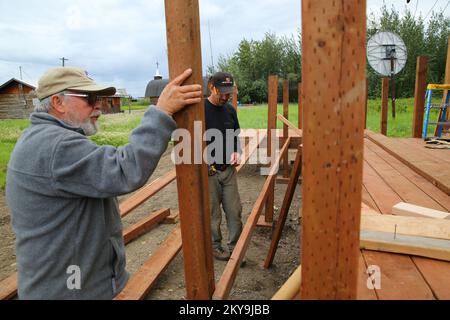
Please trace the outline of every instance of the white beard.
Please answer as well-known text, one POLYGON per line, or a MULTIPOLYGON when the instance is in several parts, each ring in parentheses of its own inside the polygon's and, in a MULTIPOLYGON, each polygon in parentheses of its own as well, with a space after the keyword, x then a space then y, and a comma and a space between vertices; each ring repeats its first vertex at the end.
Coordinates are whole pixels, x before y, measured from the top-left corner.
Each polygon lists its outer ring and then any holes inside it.
POLYGON ((97 123, 98 122, 92 123, 89 118, 88 120, 80 125, 80 128, 84 131, 86 136, 90 136, 94 135, 98 132, 99 128, 97 123))
MULTIPOLYGON (((91 136, 97 133, 99 129, 97 122, 92 123, 90 118, 83 122, 82 121, 78 119, 77 115, 70 112, 69 112, 66 119, 64 119, 65 122, 72 126, 77 128, 81 128, 84 132, 86 136, 91 136)), ((99 116, 101 115, 101 111, 95 111, 89 116, 99 116)))

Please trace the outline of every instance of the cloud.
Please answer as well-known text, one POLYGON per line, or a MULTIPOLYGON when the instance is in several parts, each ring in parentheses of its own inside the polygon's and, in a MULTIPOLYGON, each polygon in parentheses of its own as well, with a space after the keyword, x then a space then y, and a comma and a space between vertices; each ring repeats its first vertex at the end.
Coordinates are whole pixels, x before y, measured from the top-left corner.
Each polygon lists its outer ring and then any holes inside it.
MULTIPOLYGON (((153 77, 158 61, 162 75, 168 77, 168 70, 164 0, 63 0, 57 1, 43 0, 39 1, 15 0, 13 1, 0 1, 0 38, 2 42, 0 49, 0 82, 8 81, 12 77, 19 78, 19 66, 23 67, 24 80, 36 85, 39 78, 46 69, 60 65, 62 57, 68 58, 67 65, 85 67, 100 82, 110 83, 127 89, 133 96, 143 96, 147 84, 153 77)), ((203 72, 213 59, 216 64, 219 56, 233 54, 242 38, 260 40, 269 31, 288 36, 296 34, 300 28, 301 2, 296 0, 250 0, 246 1, 232 0, 199 0, 200 12, 203 72)), ((368 0, 368 7, 378 8, 381 6, 382 0, 368 0)), ((388 7, 396 1, 386 1, 388 7)), ((422 10, 428 12, 431 3, 422 10)))

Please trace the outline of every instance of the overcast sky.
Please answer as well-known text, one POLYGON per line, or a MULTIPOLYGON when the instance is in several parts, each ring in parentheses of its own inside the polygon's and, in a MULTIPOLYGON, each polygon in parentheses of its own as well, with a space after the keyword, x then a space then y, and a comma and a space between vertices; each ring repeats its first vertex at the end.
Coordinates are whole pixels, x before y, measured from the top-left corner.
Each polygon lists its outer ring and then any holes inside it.
MULTIPOLYGON (((20 79, 19 66, 23 71, 23 80, 31 84, 36 85, 40 76, 49 68, 61 65, 60 57, 69 59, 65 65, 84 67, 97 82, 111 84, 119 88, 126 88, 129 94, 138 97, 144 96, 146 84, 155 76, 156 62, 160 62, 160 70, 164 78, 168 76, 164 7, 164 0, 32 0, 16 0, 12 1, 0 0, 0 85, 13 77, 20 79)), ((299 0, 199 0, 201 21, 203 72, 211 62, 211 44, 213 61, 217 62, 219 54, 233 54, 242 38, 260 40, 268 30, 280 35, 294 35, 300 28, 300 9, 301 5, 299 0), (209 32, 211 33, 212 44, 210 43, 209 32)), ((450 15, 450 0, 411 0, 408 6, 412 12, 423 17, 432 10, 450 15)), ((397 10, 402 11, 406 5, 407 0, 367 0, 367 11, 377 13, 384 2, 389 7, 394 5, 397 10)))

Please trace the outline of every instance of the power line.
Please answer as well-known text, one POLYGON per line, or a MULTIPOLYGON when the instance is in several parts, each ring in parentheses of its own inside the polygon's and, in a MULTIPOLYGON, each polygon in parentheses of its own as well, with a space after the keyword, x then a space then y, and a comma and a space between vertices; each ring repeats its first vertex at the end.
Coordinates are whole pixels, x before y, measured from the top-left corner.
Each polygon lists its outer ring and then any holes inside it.
POLYGON ((432 11, 436 4, 437 4, 438 0, 436 0, 436 1, 432 7, 424 18, 423 20, 425 21, 428 16, 432 11))
POLYGON ((441 13, 442 14, 443 14, 450 3, 450 0, 449 0, 444 8, 441 13))

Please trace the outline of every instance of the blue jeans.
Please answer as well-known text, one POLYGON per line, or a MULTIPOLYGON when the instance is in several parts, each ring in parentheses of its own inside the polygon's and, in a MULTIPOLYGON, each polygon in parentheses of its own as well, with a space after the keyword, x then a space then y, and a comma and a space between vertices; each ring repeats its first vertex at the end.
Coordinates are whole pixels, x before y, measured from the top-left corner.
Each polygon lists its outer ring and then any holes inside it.
POLYGON ((231 166, 224 171, 219 171, 213 176, 209 176, 208 182, 209 182, 210 207, 211 211, 211 225, 213 248, 216 249, 222 248, 222 235, 220 226, 222 221, 222 217, 221 204, 225 214, 229 234, 228 247, 231 253, 232 252, 239 238, 242 231, 242 207, 239 194, 237 182, 237 173, 235 168, 231 166))

